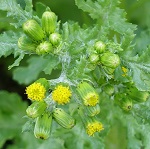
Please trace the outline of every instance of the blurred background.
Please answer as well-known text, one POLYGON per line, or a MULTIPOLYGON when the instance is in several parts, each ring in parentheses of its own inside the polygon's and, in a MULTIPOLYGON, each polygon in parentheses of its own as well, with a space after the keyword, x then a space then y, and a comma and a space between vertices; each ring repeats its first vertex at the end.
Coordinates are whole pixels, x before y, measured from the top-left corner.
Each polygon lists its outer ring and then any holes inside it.
MULTIPOLYGON (((31 135, 25 134, 23 135, 21 134, 22 124, 24 124, 24 120, 17 120, 17 116, 16 118, 15 115, 21 115, 21 116, 25 115, 25 110, 29 102, 26 98, 25 92, 25 88, 30 81, 24 82, 26 81, 17 81, 17 75, 18 69, 15 67, 8 71, 8 66, 12 64, 15 60, 13 55, 9 55, 8 57, 0 57, 0 91, 1 89, 0 98, 0 149, 28 149, 39 148, 41 149, 47 147, 43 145, 39 147, 42 141, 38 141, 31 135), (12 103, 12 99, 16 99, 16 103, 12 103), (5 97, 7 97, 7 103, 6 105, 5 97), (16 113, 16 111, 20 111, 20 113, 16 113), (10 133, 6 133, 6 129, 10 133), (7 117, 2 116, 7 114, 7 117)), ((144 49, 146 44, 150 42, 150 9, 149 11, 150 5, 150 0, 122 0, 119 6, 127 12, 126 17, 128 21, 134 24, 137 24, 136 36, 135 40, 137 48, 144 49)), ((89 17, 87 13, 85 13, 77 8, 75 4, 74 0, 33 0, 33 10, 41 9, 41 13, 38 14, 40 18, 45 9, 45 5, 49 6, 53 12, 54 12, 58 15, 58 19, 63 23, 69 20, 76 21, 81 25, 86 24, 88 25, 93 24, 93 20, 89 17), (44 7, 40 4, 40 7, 37 6, 42 2, 44 7)), ((123 142, 126 142, 124 135, 120 135, 120 132, 125 133, 125 129, 121 126, 118 130, 119 122, 118 126, 114 127, 106 139, 106 149, 125 149, 126 147, 125 145, 123 148, 122 143, 116 138, 122 138, 123 142), (113 136, 110 134, 115 134, 113 136)), ((13 22, 13 20, 6 17, 6 12, 0 11, 0 33, 3 33, 8 30, 15 30, 15 28, 9 24, 13 22)), ((26 56, 21 63, 21 67, 28 67, 28 56, 26 56)), ((25 3, 21 0, 17 0, 23 9, 25 7, 25 3)), ((37 76, 46 76, 41 72, 37 76)), ((56 76, 57 70, 54 71, 51 77, 55 74, 56 76)), ((61 146, 51 147, 57 149, 62 147, 61 146)), ((56 142, 60 140, 52 140, 56 142)))

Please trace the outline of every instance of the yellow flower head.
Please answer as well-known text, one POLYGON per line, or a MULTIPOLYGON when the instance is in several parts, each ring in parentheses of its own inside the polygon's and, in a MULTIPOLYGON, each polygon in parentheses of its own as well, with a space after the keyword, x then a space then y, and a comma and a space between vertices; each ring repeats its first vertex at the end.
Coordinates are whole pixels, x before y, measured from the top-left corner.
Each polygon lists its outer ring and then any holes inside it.
POLYGON ((26 88, 26 93, 29 99, 38 101, 42 101, 45 97, 46 90, 44 86, 40 83, 34 83, 32 84, 26 88))
POLYGON ((78 85, 77 90, 82 99, 84 104, 87 106, 95 106, 99 101, 99 96, 95 89, 93 89, 95 88, 88 83, 86 82, 82 82, 78 85))
POLYGON ((90 93, 90 92, 84 97, 83 101, 84 99, 84 104, 87 106, 95 106, 99 101, 99 97, 97 93, 93 92, 90 93))
POLYGON ((59 104, 63 104, 61 105, 68 103, 70 100, 70 98, 72 94, 69 88, 70 87, 61 86, 63 85, 58 85, 52 93, 52 99, 58 103, 59 104))
POLYGON ((86 126, 86 131, 89 136, 94 136, 95 131, 96 132, 99 132, 104 129, 102 123, 101 123, 97 121, 91 123, 87 123, 89 124, 86 126))
POLYGON ((128 69, 124 67, 121 68, 124 73, 125 74, 122 74, 123 77, 127 76, 128 69))

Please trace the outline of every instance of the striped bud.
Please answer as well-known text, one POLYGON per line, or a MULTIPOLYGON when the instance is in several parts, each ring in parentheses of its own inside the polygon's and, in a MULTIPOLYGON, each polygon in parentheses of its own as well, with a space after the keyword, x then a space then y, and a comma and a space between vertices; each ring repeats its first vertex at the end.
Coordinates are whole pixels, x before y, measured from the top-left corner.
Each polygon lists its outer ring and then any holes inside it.
POLYGON ((89 59, 90 63, 95 64, 97 64, 99 60, 99 55, 97 54, 93 54, 95 53, 89 55, 89 59))
POLYGON ((131 87, 127 92, 129 95, 129 97, 135 101, 140 102, 146 102, 149 97, 149 93, 145 91, 140 91, 136 88, 135 87, 131 87))
POLYGON ((68 129, 72 128, 75 124, 75 121, 73 117, 72 117, 62 109, 60 108, 55 108, 53 112, 53 116, 56 122, 63 127, 67 129, 68 129))
POLYGON ((40 43, 40 45, 38 45, 37 49, 36 47, 36 52, 39 56, 40 55, 48 53, 53 52, 53 49, 52 44, 47 41, 43 41, 45 42, 40 43))
POLYGON ((58 33, 54 33, 50 34, 49 38, 50 42, 54 45, 58 45, 60 43, 61 39, 61 35, 58 33))
POLYGON ((99 104, 99 96, 96 91, 91 85, 86 82, 83 82, 79 83, 79 84, 77 88, 77 90, 79 94, 83 100, 84 105, 89 106, 95 106, 98 102, 99 104))
POLYGON ((120 59, 118 55, 117 54, 113 54, 113 53, 108 52, 103 54, 102 53, 100 60, 101 63, 105 66, 110 68, 114 68, 114 69, 120 65, 120 59))
POLYGON ((36 138, 40 139, 44 139, 44 140, 49 138, 50 134, 51 127, 52 121, 52 115, 51 115, 48 113, 44 113, 44 114, 38 117, 37 117, 34 129, 34 134, 36 138))
POLYGON ((101 41, 97 41, 94 46, 94 47, 97 52, 97 53, 101 54, 101 53, 105 52, 106 45, 101 41))
POLYGON ((106 73, 110 75, 114 73, 115 69, 113 68, 111 68, 103 66, 103 68, 105 72, 106 73))
POLYGON ((124 94, 119 94, 115 95, 115 101, 123 110, 127 112, 131 110, 132 108, 132 99, 130 98, 124 94))
POLYGON ((27 115, 32 118, 35 118, 39 116, 44 113, 44 112, 46 108, 46 103, 41 101, 37 102, 39 101, 36 101, 32 103, 26 110, 27 115))
POLYGON ((32 39, 32 40, 37 41, 38 41, 38 42, 43 40, 45 37, 44 33, 42 29, 38 23, 34 20, 30 19, 32 20, 27 20, 23 25, 23 29, 24 33, 32 39))
POLYGON ((55 13, 49 11, 45 11, 42 16, 42 27, 44 31, 47 35, 50 35, 50 33, 54 33, 56 29, 57 17, 55 14, 55 13))
POLYGON ((19 38, 18 43, 18 47, 22 50, 33 52, 36 50, 37 45, 31 42, 31 40, 24 36, 23 36, 19 38))
POLYGON ((104 86, 103 90, 107 95, 111 96, 114 92, 115 90, 113 85, 109 84, 108 84, 104 86))
POLYGON ((98 103, 96 106, 86 106, 86 109, 85 107, 87 115, 92 117, 95 116, 100 113, 100 107, 98 103))

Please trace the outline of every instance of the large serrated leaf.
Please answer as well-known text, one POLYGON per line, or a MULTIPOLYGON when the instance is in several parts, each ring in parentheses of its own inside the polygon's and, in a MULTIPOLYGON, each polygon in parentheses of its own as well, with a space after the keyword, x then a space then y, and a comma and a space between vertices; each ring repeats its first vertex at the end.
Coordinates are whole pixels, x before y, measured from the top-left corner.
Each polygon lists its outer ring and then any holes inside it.
POLYGON ((29 65, 25 67, 20 67, 15 69, 13 73, 13 79, 17 81, 21 84, 28 84, 37 79, 37 78, 40 73, 40 72, 44 71, 46 75, 47 74, 49 74, 50 75, 53 69, 57 66, 59 62, 57 57, 50 55, 45 56, 47 57, 42 57, 34 56, 29 59, 28 60, 29 65))
POLYGON ((27 19, 32 18, 32 9, 31 11, 32 5, 32 0, 26 0, 26 5, 27 3, 25 10, 23 10, 20 6, 16 1, 17 0, 0 0, 0 10, 7 11, 7 16, 12 17, 16 20, 17 20, 17 22, 12 24, 13 25, 17 28, 23 25, 21 24, 27 20, 27 19))
POLYGON ((6 91, 0 91, 0 97, 1 101, 0 106, 0 149, 7 139, 11 139, 15 137, 21 133, 21 129, 22 125, 24 122, 22 118, 25 114, 25 110, 27 106, 26 104, 22 102, 20 96, 14 93, 9 93, 6 91))
POLYGON ((17 44, 19 36, 20 38, 20 33, 15 32, 17 33, 15 33, 11 31, 7 31, 9 32, 4 32, 4 33, 0 35, 0 46, 1 44, 0 49, 0 57, 3 56, 7 57, 9 55, 13 53, 14 53, 14 54, 18 52, 18 49, 19 51, 17 44))

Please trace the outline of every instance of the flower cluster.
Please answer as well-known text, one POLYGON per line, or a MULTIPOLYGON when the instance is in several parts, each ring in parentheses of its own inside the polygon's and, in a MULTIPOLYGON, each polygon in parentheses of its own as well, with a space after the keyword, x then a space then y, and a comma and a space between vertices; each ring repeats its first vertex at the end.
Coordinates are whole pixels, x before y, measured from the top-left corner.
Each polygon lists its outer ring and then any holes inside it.
POLYGON ((22 27, 25 34, 25 35, 19 38, 18 42, 18 46, 20 49, 25 51, 29 53, 35 53, 39 55, 41 55, 49 53, 53 54, 59 45, 61 41, 61 36, 58 32, 59 29, 57 27, 57 17, 54 12, 51 12, 50 9, 47 9, 43 14, 41 19, 42 25, 42 27, 36 20, 30 19, 25 22, 24 23, 22 27), (56 31, 57 28, 57 33, 56 31))

